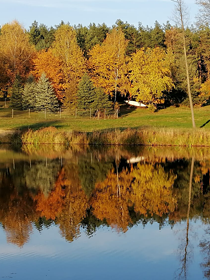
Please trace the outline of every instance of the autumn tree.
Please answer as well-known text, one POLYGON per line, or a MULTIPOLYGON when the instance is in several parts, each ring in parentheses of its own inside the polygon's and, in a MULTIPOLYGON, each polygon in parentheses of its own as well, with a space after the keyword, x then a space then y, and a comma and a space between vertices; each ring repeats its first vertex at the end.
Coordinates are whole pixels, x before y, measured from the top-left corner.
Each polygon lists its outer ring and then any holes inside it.
POLYGON ((79 82, 86 71, 86 63, 82 51, 79 47, 77 43, 76 34, 75 30, 69 25, 63 24, 56 30, 55 35, 55 40, 52 46, 52 54, 56 57, 61 61, 61 65, 63 73, 63 85, 65 98, 64 99, 64 103, 67 107, 76 106, 76 99, 77 87, 79 82))
POLYGON ((117 95, 118 91, 122 95, 127 93, 129 89, 129 82, 127 78, 128 71, 126 61, 126 55, 125 55, 128 42, 127 42, 123 33, 121 29, 117 30, 115 27, 107 36, 102 45, 98 44, 91 49, 89 53, 89 66, 91 78, 95 86, 99 87, 104 89, 105 93, 111 96, 114 96, 114 101, 116 102, 117 95))
POLYGON ((132 82, 132 86, 131 90, 132 96, 136 98, 137 101, 142 101, 146 102, 155 100, 163 95, 163 91, 169 91, 173 87, 173 83, 170 70, 171 60, 173 58, 162 49, 158 48, 144 50, 146 49, 142 48, 132 55, 132 58, 130 64, 130 79, 132 82))
POLYGON ((56 97, 60 100, 62 100, 63 96, 63 89, 64 91, 63 80, 64 76, 62 70, 62 62, 59 58, 54 56, 52 50, 48 48, 47 52, 46 49, 36 53, 36 55, 32 61, 33 65, 33 69, 30 74, 34 75, 38 80, 40 78, 43 72, 45 73, 52 85, 55 91, 56 97))
POLYGON ((198 25, 198 32, 199 42, 197 50, 199 55, 200 60, 199 61, 199 76, 201 84, 201 88, 200 89, 202 98, 204 99, 206 104, 209 104, 210 94, 210 53, 209 49, 210 37, 210 29, 209 25, 210 21, 210 4, 209 0, 197 0, 196 3, 200 6, 197 25, 198 25))
POLYGON ((4 70, 7 68, 7 65, 4 57, 2 53, 0 53, 0 87, 4 90, 6 90, 8 87, 8 83, 9 85, 10 79, 8 75, 7 76, 7 71, 4 70))
POLYGON ((11 84, 17 75, 21 76, 24 79, 30 70, 31 66, 31 60, 34 53, 34 48, 29 42, 29 37, 25 30, 17 21, 13 21, 12 23, 8 23, 2 26, 1 30, 0 43, 0 58, 2 58, 5 66, 5 70, 8 76, 11 84))

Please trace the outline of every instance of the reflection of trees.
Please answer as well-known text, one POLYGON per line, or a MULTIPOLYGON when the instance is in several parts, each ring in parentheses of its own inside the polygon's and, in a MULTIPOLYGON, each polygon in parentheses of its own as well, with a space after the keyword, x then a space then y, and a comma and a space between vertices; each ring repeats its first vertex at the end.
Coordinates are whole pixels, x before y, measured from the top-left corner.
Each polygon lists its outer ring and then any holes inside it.
MULTIPOLYGON (((182 219, 186 220, 187 216, 189 201, 189 186, 191 170, 191 165, 190 161, 184 159, 180 159, 173 162, 167 163, 167 168, 173 169, 175 174, 177 174, 177 177, 174 183, 173 194, 177 200, 177 205, 175 211, 170 213, 170 219, 176 222, 182 220, 182 219)), ((190 218, 194 217, 195 215, 199 214, 203 206, 202 205, 201 180, 202 176, 200 164, 197 160, 194 164, 193 177, 191 195, 191 199, 190 218)))
POLYGON ((187 279, 187 267, 189 262, 191 258, 191 253, 193 253, 189 251, 189 234, 190 210, 191 206, 192 190, 193 173, 194 167, 194 158, 192 158, 190 173, 189 183, 188 194, 188 201, 187 216, 187 220, 186 233, 185 237, 184 242, 180 247, 180 253, 181 259, 180 257, 181 266, 179 276, 179 278, 182 278, 187 279))
MULTIPOLYGON (((210 223, 210 176, 210 172, 209 167, 210 169, 210 163, 205 161, 201 164, 202 168, 202 173, 205 174, 202 186, 204 196, 203 199, 203 223, 209 225, 210 223)), ((201 249, 201 251, 204 257, 204 262, 200 265, 203 269, 205 278, 210 279, 210 228, 208 225, 208 227, 205 231, 205 235, 206 235, 199 245, 201 249)))
POLYGON ((204 276, 208 279, 210 279, 210 239, 209 241, 210 233, 210 226, 206 231, 207 238, 206 238, 202 241, 200 243, 201 252, 203 253, 204 257, 204 263, 201 264, 201 265, 204 270, 204 276))
POLYGON ((50 219, 55 220, 56 218, 62 211, 64 203, 65 192, 63 188, 65 185, 64 175, 64 171, 63 167, 59 173, 59 174, 54 187, 52 191, 50 192, 48 196, 47 196, 42 192, 41 191, 36 195, 34 199, 37 203, 36 210, 40 213, 41 217, 44 217, 49 220, 50 219))
POLYGON ((167 222, 172 224, 183 219, 187 219, 187 225, 181 252, 182 271, 186 271, 189 257, 189 222, 191 218, 202 210, 206 220, 209 216, 210 195, 205 184, 209 183, 208 166, 198 162, 194 163, 193 182, 189 192, 189 182, 192 171, 189 162, 183 159, 172 162, 161 160, 154 161, 150 163, 146 161, 135 164, 129 166, 126 160, 116 156, 112 164, 110 157, 107 162, 99 155, 91 157, 81 157, 74 162, 63 159, 62 164, 57 160, 32 161, 30 166, 29 162, 17 162, 14 170, 12 165, 0 170, 0 221, 7 232, 8 241, 22 246, 29 238, 29 234, 32 229, 30 222, 34 222, 37 229, 42 230, 42 226, 47 226, 54 222, 60 227, 61 234, 67 241, 72 241, 80 235, 81 224, 90 236, 100 225, 108 225, 123 233, 135 224, 140 223, 144 225, 156 221, 162 228, 167 222), (202 184, 202 174, 207 174, 202 184), (203 189, 204 196, 201 192, 203 189))
POLYGON ((26 184, 28 188, 36 193, 40 190, 45 196, 47 196, 54 186, 58 173, 60 169, 60 165, 58 161, 51 161, 47 160, 45 161, 41 161, 33 162, 32 166, 31 167, 26 174, 25 177, 26 184))
POLYGON ((103 161, 96 160, 91 158, 91 160, 86 158, 82 158, 79 160, 78 167, 79 176, 81 183, 82 187, 88 197, 90 197, 95 187, 95 183, 105 180, 107 174, 112 167, 112 165, 109 161, 108 163, 103 161))
POLYGON ((124 169, 118 174, 118 167, 115 172, 113 171, 109 173, 105 181, 96 185, 96 188, 91 201, 91 204, 93 208, 93 213, 98 219, 103 220, 105 219, 109 225, 114 226, 125 231, 126 231, 129 225, 133 223, 130 215, 132 207, 134 206, 134 212, 138 213, 145 216, 150 215, 156 215, 160 217, 174 210, 176 205, 176 199, 172 196, 173 184, 176 176, 169 172, 165 172, 163 167, 158 164, 155 167, 151 164, 139 164, 130 171, 128 169, 124 169))
POLYGON ((128 209, 129 189, 132 179, 128 170, 124 170, 119 174, 115 174, 114 170, 110 171, 106 179, 102 182, 97 184, 91 200, 91 205, 93 208, 93 213, 100 221, 106 220, 108 224, 120 230, 127 231, 128 226, 131 222, 131 218, 130 218, 128 209))
POLYGON ((9 170, 5 170, 5 171, 2 175, 0 185, 0 221, 5 229, 8 242, 13 243, 21 247, 28 241, 30 233, 32 229, 31 221, 35 220, 37 217, 35 210, 34 203, 27 188, 23 186, 20 194, 14 184, 13 178, 9 172, 9 170))
POLYGON ((174 211, 176 204, 176 199, 172 194, 174 181, 176 177, 173 173, 165 171, 163 167, 159 164, 154 165, 152 164, 141 164, 139 163, 135 169, 131 172, 131 176, 134 178, 132 184, 132 191, 130 197, 131 201, 134 203, 134 207, 135 211, 147 216, 147 214, 153 215, 155 214, 161 217, 164 214, 174 211))
POLYGON ((61 235, 67 240, 71 242, 72 241, 79 236, 80 232, 80 223, 86 215, 86 211, 88 208, 88 204, 87 197, 84 192, 80 185, 80 181, 78 175, 78 171, 77 166, 72 164, 73 165, 66 165, 63 170, 64 170, 63 175, 63 185, 62 185, 65 190, 65 198, 62 211, 57 218, 57 224, 59 224, 61 235))

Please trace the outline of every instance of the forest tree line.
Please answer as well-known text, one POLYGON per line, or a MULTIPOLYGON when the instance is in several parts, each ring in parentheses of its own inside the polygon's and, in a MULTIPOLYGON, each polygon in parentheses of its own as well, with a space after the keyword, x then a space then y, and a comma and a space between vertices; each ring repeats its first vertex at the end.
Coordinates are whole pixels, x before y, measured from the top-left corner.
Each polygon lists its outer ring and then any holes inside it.
MULTIPOLYGON (((118 19, 111 28, 104 24, 91 24, 87 27, 81 25, 75 26, 62 22, 57 26, 48 28, 45 24, 38 24, 35 20, 27 30, 16 21, 2 25, 0 32, 0 93, 2 97, 10 97, 12 107, 19 109, 30 109, 37 111, 45 109, 56 110, 61 106, 65 108, 94 109, 105 109, 110 110, 113 104, 122 99, 131 99, 148 103, 163 103, 167 105, 188 105, 187 88, 182 38, 182 30, 177 26, 172 26, 169 22, 162 26, 156 21, 153 27, 145 27, 139 24, 138 28, 118 19)), ((191 88, 194 105, 208 105, 210 93, 210 30, 209 23, 187 27, 185 31, 191 88)))

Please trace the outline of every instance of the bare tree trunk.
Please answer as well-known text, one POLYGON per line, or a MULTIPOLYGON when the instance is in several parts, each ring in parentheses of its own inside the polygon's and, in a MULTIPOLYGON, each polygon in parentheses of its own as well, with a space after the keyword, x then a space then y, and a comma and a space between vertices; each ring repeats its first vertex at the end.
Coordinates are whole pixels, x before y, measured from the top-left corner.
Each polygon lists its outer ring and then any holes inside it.
POLYGON ((176 21, 181 28, 183 37, 183 48, 185 63, 186 72, 187 86, 188 90, 188 94, 190 105, 191 112, 192 124, 193 128, 196 128, 195 122, 193 105, 191 92, 190 83, 189 70, 187 56, 186 43, 185 32, 184 17, 186 13, 186 9, 184 5, 184 1, 182 0, 171 0, 176 3, 176 21))
POLYGON ((184 52, 185 61, 186 71, 187 83, 188 91, 189 101, 190 103, 191 115, 193 128, 196 128, 194 115, 194 111, 192 99, 190 84, 189 72, 188 65, 187 57, 186 46, 185 32, 183 28, 183 36, 184 52))

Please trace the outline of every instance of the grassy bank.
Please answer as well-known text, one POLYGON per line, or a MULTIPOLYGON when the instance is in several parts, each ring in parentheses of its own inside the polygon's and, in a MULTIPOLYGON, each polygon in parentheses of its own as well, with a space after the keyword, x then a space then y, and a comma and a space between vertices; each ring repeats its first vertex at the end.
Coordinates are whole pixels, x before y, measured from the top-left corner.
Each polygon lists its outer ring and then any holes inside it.
MULTIPOLYGON (((59 114, 47 113, 46 118, 44 112, 35 112, 21 111, 13 110, 13 119, 12 116, 12 109, 0 107, 0 129, 5 130, 11 129, 18 130, 22 130, 30 128, 34 130, 44 127, 53 126, 59 129, 67 131, 71 130, 88 132, 108 129, 113 128, 140 128, 144 127, 149 128, 157 127, 166 128, 192 128, 190 108, 178 108, 172 107, 158 111, 155 114, 147 109, 137 109, 131 108, 126 105, 122 105, 120 111, 118 120, 112 116, 106 116, 106 119, 103 118, 98 120, 98 118, 81 117, 77 112, 76 116, 74 111, 67 110, 59 114)), ((195 109, 195 119, 197 128, 203 127, 203 129, 210 129, 210 121, 209 106, 195 109)))
POLYGON ((210 120, 209 107, 195 108, 195 117, 197 129, 193 131, 191 121, 191 114, 189 108, 177 108, 171 107, 154 113, 146 109, 139 109, 131 108, 126 105, 121 106, 119 118, 107 117, 102 119, 85 117, 81 117, 73 112, 67 111, 57 114, 40 112, 14 111, 12 116, 11 108, 5 108, 0 106, 0 143, 7 142, 21 141, 26 144, 31 143, 36 146, 42 143, 61 143, 65 145, 80 144, 87 145, 104 144, 153 145, 189 146, 210 146, 210 120))

